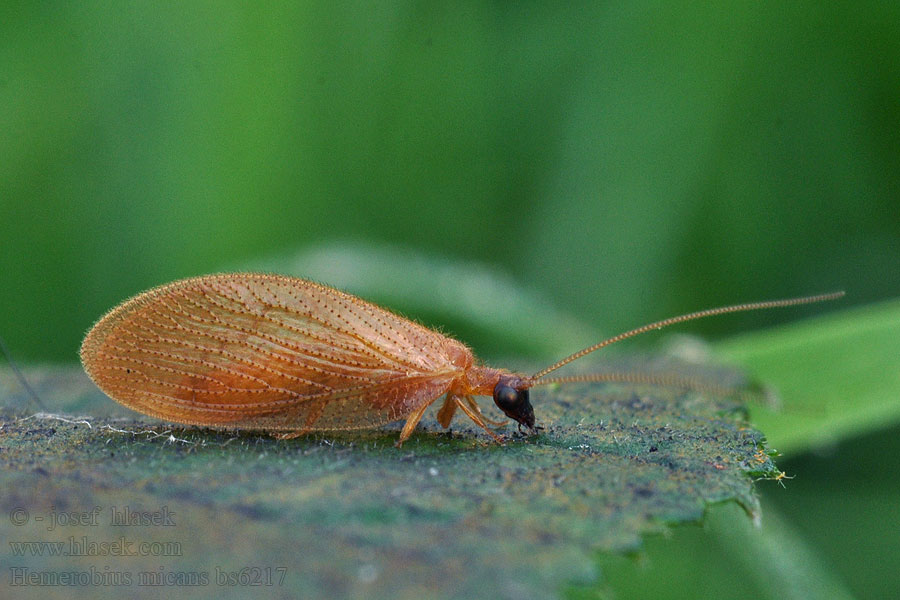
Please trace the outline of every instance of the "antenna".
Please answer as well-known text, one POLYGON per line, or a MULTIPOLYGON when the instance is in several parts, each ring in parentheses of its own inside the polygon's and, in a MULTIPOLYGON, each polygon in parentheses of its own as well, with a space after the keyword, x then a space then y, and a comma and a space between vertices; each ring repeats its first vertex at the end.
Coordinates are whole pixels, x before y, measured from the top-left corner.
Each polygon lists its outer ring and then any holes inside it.
POLYGON ((531 377, 533 381, 537 380, 567 364, 597 350, 609 345, 654 329, 659 329, 682 322, 723 314, 807 304, 836 299, 845 295, 844 290, 830 293, 804 297, 741 304, 709 309, 669 318, 642 326, 620 334, 579 351, 538 372, 531 377))

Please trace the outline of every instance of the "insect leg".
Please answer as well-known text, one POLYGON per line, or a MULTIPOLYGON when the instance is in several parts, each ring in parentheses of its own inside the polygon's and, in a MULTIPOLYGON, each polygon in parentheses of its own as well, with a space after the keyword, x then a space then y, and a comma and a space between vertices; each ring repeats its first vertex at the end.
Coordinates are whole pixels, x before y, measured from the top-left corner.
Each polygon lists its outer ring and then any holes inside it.
POLYGON ((470 407, 472 407, 482 418, 485 422, 495 427, 505 426, 509 421, 497 421, 489 418, 484 415, 479 406, 472 396, 466 396, 465 398, 470 407))
POLYGON ((491 430, 482 418, 480 414, 471 408, 456 396, 455 400, 458 407, 478 425, 481 427, 499 443, 503 443, 504 439, 491 430))
POLYGON ((425 411, 431 403, 427 402, 413 412, 408 418, 401 431, 399 438, 395 444, 395 446, 399 448, 402 444, 405 441, 409 438, 416 426, 423 416, 425 411))
POLYGON ((457 407, 454 396, 448 393, 443 404, 437 414, 437 419, 441 426, 448 429, 457 407))

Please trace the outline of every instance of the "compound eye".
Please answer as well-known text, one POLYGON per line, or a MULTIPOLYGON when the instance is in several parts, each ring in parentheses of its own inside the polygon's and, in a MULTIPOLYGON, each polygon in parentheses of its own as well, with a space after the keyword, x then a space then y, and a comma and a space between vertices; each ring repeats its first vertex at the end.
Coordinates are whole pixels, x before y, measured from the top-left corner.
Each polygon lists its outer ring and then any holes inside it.
POLYGON ((518 390, 510 386, 503 384, 498 384, 494 390, 494 398, 496 405, 505 412, 512 411, 520 404, 521 398, 518 390))

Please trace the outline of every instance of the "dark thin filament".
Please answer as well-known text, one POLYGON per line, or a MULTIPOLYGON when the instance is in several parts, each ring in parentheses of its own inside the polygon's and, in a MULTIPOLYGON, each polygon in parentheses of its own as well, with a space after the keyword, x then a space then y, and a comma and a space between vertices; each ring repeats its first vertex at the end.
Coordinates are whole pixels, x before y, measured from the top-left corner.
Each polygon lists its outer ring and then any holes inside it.
POLYGON ((609 345, 654 329, 661 329, 668 326, 683 322, 722 314, 807 304, 841 298, 844 294, 843 290, 831 293, 798 298, 748 303, 709 309, 669 318, 642 326, 638 328, 625 332, 586 348, 569 356, 533 375, 531 380, 537 380, 549 373, 592 352, 609 345))
POLYGON ((0 336, 0 350, 4 355, 11 369, 23 387, 27 392, 36 406, 42 411, 46 410, 38 395, 29 384, 23 373, 19 370, 10 353, 4 341, 0 336))

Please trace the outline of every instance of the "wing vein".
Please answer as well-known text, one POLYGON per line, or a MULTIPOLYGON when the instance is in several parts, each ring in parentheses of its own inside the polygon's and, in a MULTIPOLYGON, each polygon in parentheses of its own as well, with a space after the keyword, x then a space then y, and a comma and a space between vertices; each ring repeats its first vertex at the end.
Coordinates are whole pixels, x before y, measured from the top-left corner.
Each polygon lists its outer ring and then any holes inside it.
MULTIPOLYGON (((218 336, 202 329, 194 329, 162 313, 149 309, 148 310, 158 316, 171 319, 175 325, 171 327, 153 320, 144 312, 144 318, 154 326, 174 334, 175 330, 185 331, 199 337, 204 337, 218 342, 224 345, 238 345, 244 349, 274 358, 302 368, 319 372, 331 376, 372 382, 372 378, 361 375, 355 375, 338 370, 325 369, 326 365, 347 369, 363 369, 368 368, 361 363, 357 366, 331 361, 322 356, 315 356, 310 350, 304 354, 301 347, 294 348, 281 342, 277 337, 251 331, 247 334, 269 342, 308 359, 311 362, 303 362, 254 344, 247 339, 238 340, 224 336, 218 336), (310 363, 315 360, 319 366, 310 363)), ((195 349, 212 354, 221 353, 224 349, 210 347, 174 337, 168 338, 161 336, 159 332, 147 327, 142 326, 132 321, 132 325, 145 331, 157 341, 195 349)), ((325 385, 309 380, 311 384, 323 386, 325 385)), ((256 366, 256 361, 250 363, 256 366)))
MULTIPOLYGON (((312 310, 307 313, 302 313, 291 307, 281 304, 275 305, 264 301, 248 286, 250 293, 264 306, 281 309, 296 316, 318 323, 327 329, 335 331, 353 339, 372 351, 378 356, 399 366, 404 366, 419 369, 420 366, 398 354, 391 353, 356 332, 352 326, 346 329, 337 326, 314 316, 312 310)), ((308 332, 290 325, 281 321, 274 321, 266 315, 258 315, 259 317, 288 330, 306 336, 308 332)), ((232 283, 228 282, 228 288, 240 298, 239 291, 234 288, 232 283)), ((243 301, 228 298, 233 301, 238 302, 246 308, 248 312, 255 315, 243 301)), ((308 307, 309 306, 304 299, 291 295, 296 300, 308 307)), ((341 318, 337 313, 333 313, 336 317, 341 318)), ((348 325, 346 320, 342 319, 348 325)))
MULTIPOLYGON (((318 355, 322 354, 297 346, 282 344, 277 336, 264 334, 255 329, 247 327, 241 327, 232 322, 227 322, 218 317, 210 308, 186 296, 181 295, 183 299, 211 315, 215 321, 225 328, 265 339, 298 353, 305 349, 307 354, 318 355)), ((330 346, 336 346, 352 354, 367 356, 379 362, 385 362, 373 353, 367 352, 357 345, 352 345, 337 342, 335 339, 318 335, 311 331, 289 326, 285 323, 268 318, 268 322, 287 330, 330 346)), ((264 316, 249 312, 249 308, 244 305, 245 311, 238 310, 217 301, 208 295, 202 297, 218 308, 240 318, 247 318, 248 314, 258 319, 265 319, 264 316)), ((182 310, 178 310, 186 317, 202 323, 206 321, 199 317, 182 310)), ((349 359, 344 359, 348 365, 366 367, 365 363, 360 362, 349 359)), ((319 323, 324 327, 329 327, 325 322, 310 317, 309 320, 319 323)), ((164 304, 167 308, 174 309, 170 305, 164 304)))

